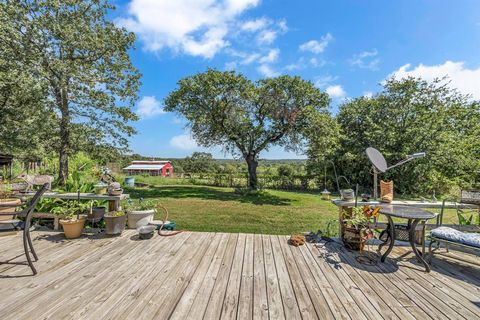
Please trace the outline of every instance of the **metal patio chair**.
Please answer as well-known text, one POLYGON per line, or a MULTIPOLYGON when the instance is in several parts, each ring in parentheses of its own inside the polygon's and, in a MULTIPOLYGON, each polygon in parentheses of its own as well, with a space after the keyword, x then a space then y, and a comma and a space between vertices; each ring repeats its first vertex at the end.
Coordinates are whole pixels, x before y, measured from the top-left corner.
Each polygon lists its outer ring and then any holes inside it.
MULTIPOLYGON (((17 219, 17 217, 21 217, 25 219, 23 226, 23 243, 24 249, 28 264, 35 276, 37 273, 30 256, 30 251, 36 261, 38 261, 38 257, 33 247, 33 246, 30 234, 31 220, 33 215, 34 209, 41 197, 45 192, 48 188, 48 184, 44 184, 27 203, 27 205, 24 209, 20 211, 8 212, 1 212, 0 215, 7 216, 13 216, 13 219, 0 221, 0 223, 5 224, 10 224, 17 227, 21 224, 21 220, 17 219)), ((19 207, 25 205, 25 202, 17 205, 2 205, 5 207, 19 207)))

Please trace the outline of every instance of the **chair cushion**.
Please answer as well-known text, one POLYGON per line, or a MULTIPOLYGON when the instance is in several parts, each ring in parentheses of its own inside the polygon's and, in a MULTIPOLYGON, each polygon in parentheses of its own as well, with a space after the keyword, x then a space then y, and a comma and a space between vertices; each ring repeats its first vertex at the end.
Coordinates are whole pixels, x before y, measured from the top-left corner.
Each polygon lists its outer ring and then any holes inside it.
POLYGON ((462 232, 452 228, 448 227, 438 227, 438 228, 431 230, 431 235, 434 237, 462 244, 475 247, 480 248, 480 233, 470 233, 462 232))

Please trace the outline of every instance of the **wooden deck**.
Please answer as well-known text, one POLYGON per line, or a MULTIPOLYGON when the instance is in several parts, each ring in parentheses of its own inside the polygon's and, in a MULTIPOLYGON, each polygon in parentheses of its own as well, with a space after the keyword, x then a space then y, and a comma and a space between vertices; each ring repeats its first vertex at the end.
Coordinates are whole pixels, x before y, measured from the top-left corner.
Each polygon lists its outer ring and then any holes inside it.
POLYGON ((480 319, 480 258, 451 251, 434 259, 433 272, 425 274, 407 252, 407 247, 396 247, 387 263, 370 266, 360 265, 355 258, 357 253, 348 252, 336 243, 329 243, 319 249, 311 244, 297 248, 287 245, 287 237, 281 236, 211 233, 185 233, 172 237, 155 237, 148 241, 139 241, 132 229, 117 238, 87 237, 75 240, 65 240, 61 234, 33 232, 35 246, 40 258, 36 264, 39 274, 32 278, 28 266, 4 262, 11 257, 20 256, 13 261, 23 261, 20 236, 0 237, 0 313, 2 319, 231 319, 480 319))

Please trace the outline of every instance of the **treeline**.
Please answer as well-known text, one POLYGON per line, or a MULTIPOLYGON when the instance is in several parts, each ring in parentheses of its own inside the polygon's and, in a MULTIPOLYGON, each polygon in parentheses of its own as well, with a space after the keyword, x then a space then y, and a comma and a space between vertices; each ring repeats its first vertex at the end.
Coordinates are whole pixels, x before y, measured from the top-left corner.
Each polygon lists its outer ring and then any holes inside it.
POLYGON ((458 195, 458 188, 480 188, 480 103, 450 87, 448 79, 443 79, 427 82, 420 79, 409 78, 401 80, 389 79, 383 85, 383 91, 372 97, 361 97, 348 101, 341 105, 331 129, 334 133, 329 141, 312 135, 307 152, 309 157, 307 172, 321 174, 325 167, 331 176, 333 170, 331 162, 335 163, 339 174, 348 177, 352 184, 358 183, 362 186, 372 186, 371 165, 364 152, 367 147, 375 147, 383 153, 389 165, 395 164, 410 154, 418 152, 426 152, 426 157, 395 168, 380 176, 380 178, 394 180, 395 192, 406 195, 445 194, 449 193, 458 195))
MULTIPOLYGON (((440 79, 433 82, 427 82, 420 79, 409 78, 401 80, 389 79, 383 85, 383 91, 372 97, 361 97, 347 101, 339 106, 338 114, 318 123, 318 127, 309 128, 305 150, 308 160, 290 163, 260 162, 258 169, 258 182, 260 187, 290 189, 323 189, 325 183, 330 190, 336 190, 334 163, 339 176, 346 176, 350 184, 341 179, 340 188, 353 187, 358 184, 363 192, 372 192, 373 180, 371 165, 365 154, 366 147, 375 147, 383 153, 390 166, 417 152, 425 152, 426 156, 380 175, 380 179, 393 180, 396 194, 408 196, 448 195, 457 195, 460 188, 480 188, 480 103, 450 87, 447 79, 440 79)), ((194 153, 190 158, 174 160, 175 172, 185 174, 195 182, 223 186, 245 186, 247 170, 245 163, 241 161, 222 162, 214 160, 210 154, 194 153)))

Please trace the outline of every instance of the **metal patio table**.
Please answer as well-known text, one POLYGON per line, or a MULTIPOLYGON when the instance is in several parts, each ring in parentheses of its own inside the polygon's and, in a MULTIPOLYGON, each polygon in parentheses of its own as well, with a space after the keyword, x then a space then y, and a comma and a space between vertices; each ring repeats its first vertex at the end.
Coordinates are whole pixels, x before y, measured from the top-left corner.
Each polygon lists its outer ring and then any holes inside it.
POLYGON ((388 221, 388 226, 386 231, 388 236, 384 243, 379 246, 379 250, 389 241, 389 246, 385 253, 381 256, 381 260, 383 263, 392 250, 395 242, 395 225, 392 218, 408 219, 407 229, 409 236, 409 241, 414 253, 420 262, 424 265, 426 272, 430 272, 430 267, 423 257, 422 253, 417 248, 415 242, 415 231, 417 226, 420 222, 424 223, 428 220, 437 216, 434 213, 415 207, 395 205, 381 205, 379 212, 387 217, 388 221))

